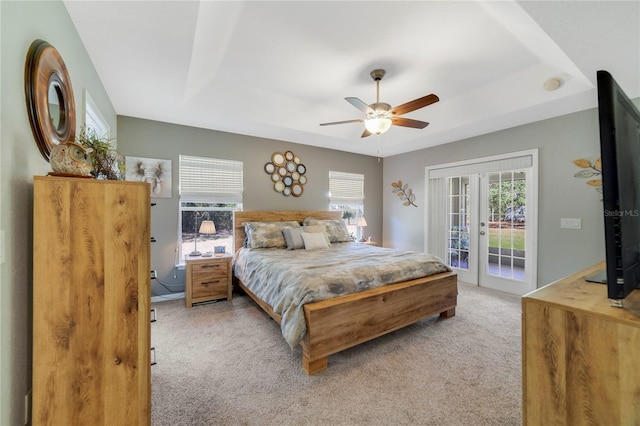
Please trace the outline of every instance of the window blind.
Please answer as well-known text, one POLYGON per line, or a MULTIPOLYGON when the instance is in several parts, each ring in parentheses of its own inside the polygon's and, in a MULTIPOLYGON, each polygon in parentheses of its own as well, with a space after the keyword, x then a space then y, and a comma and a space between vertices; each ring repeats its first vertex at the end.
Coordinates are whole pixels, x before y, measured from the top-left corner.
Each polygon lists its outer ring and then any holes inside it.
POLYGON ((229 203, 241 203, 243 195, 243 161, 179 155, 179 192, 181 201, 203 201, 229 203))
POLYGON ((329 171, 329 189, 330 193, 329 198, 330 204, 350 204, 357 203, 362 204, 364 199, 364 175, 360 174, 334 171, 329 171))
POLYGON ((428 195, 426 198, 426 205, 424 210, 428 212, 427 219, 427 226, 425 230, 425 252, 430 253, 442 259, 447 259, 447 248, 446 246, 448 233, 447 218, 447 211, 446 207, 448 201, 447 197, 448 195, 446 178, 428 179, 428 195))
POLYGON ((512 170, 518 170, 531 168, 533 163, 533 155, 525 155, 497 160, 483 161, 472 163, 465 162, 459 165, 450 165, 440 168, 428 168, 428 179, 434 179, 459 176, 465 176, 473 174, 478 174, 512 170))

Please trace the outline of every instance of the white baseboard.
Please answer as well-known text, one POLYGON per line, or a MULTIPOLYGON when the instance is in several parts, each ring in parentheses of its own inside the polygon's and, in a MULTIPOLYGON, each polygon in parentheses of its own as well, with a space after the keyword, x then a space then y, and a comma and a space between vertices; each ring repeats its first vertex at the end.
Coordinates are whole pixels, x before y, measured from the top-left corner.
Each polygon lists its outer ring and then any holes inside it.
POLYGON ((184 292, 179 292, 181 293, 174 293, 165 295, 155 296, 151 297, 151 303, 161 302, 164 301, 176 299, 180 299, 185 297, 184 292))

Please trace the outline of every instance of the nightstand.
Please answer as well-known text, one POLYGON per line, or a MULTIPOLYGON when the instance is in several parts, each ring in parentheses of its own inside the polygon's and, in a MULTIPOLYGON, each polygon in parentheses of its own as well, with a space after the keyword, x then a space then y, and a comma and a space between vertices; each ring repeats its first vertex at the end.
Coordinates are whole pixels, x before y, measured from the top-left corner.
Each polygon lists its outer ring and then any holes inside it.
POLYGON ((230 302, 232 298, 232 269, 231 262, 232 258, 231 254, 226 254, 222 256, 204 257, 199 256, 195 257, 188 256, 184 259, 186 263, 185 296, 186 307, 190 308, 196 303, 226 298, 230 302))

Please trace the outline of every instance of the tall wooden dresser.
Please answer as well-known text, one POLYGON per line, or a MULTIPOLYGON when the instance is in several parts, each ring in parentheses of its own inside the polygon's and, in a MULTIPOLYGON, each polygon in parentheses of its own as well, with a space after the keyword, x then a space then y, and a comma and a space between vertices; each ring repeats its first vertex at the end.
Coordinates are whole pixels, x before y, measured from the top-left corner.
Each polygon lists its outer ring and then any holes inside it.
POLYGON ((640 290, 634 290, 624 301, 625 308, 610 307, 605 285, 588 282, 584 280, 605 268, 603 262, 541 288, 523 297, 523 425, 640 425, 640 304, 640 290))
POLYGON ((150 192, 148 184, 144 183, 60 177, 34 177, 33 348, 32 424, 73 425, 150 425, 150 192))

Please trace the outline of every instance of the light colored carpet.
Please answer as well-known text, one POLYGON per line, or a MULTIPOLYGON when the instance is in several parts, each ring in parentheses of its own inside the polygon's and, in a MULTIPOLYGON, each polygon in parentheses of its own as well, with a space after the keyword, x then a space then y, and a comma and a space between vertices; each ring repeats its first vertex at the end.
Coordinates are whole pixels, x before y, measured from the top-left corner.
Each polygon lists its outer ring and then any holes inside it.
POLYGON ((328 370, 310 377, 302 370, 300 349, 292 352, 280 334, 279 326, 258 308, 248 297, 235 295, 231 304, 225 301, 186 309, 183 299, 153 303, 158 312, 158 321, 152 324, 152 342, 156 347, 158 363, 152 367, 152 425, 484 425, 521 425, 521 298, 460 283, 456 316, 448 319, 431 318, 330 357, 328 370))

